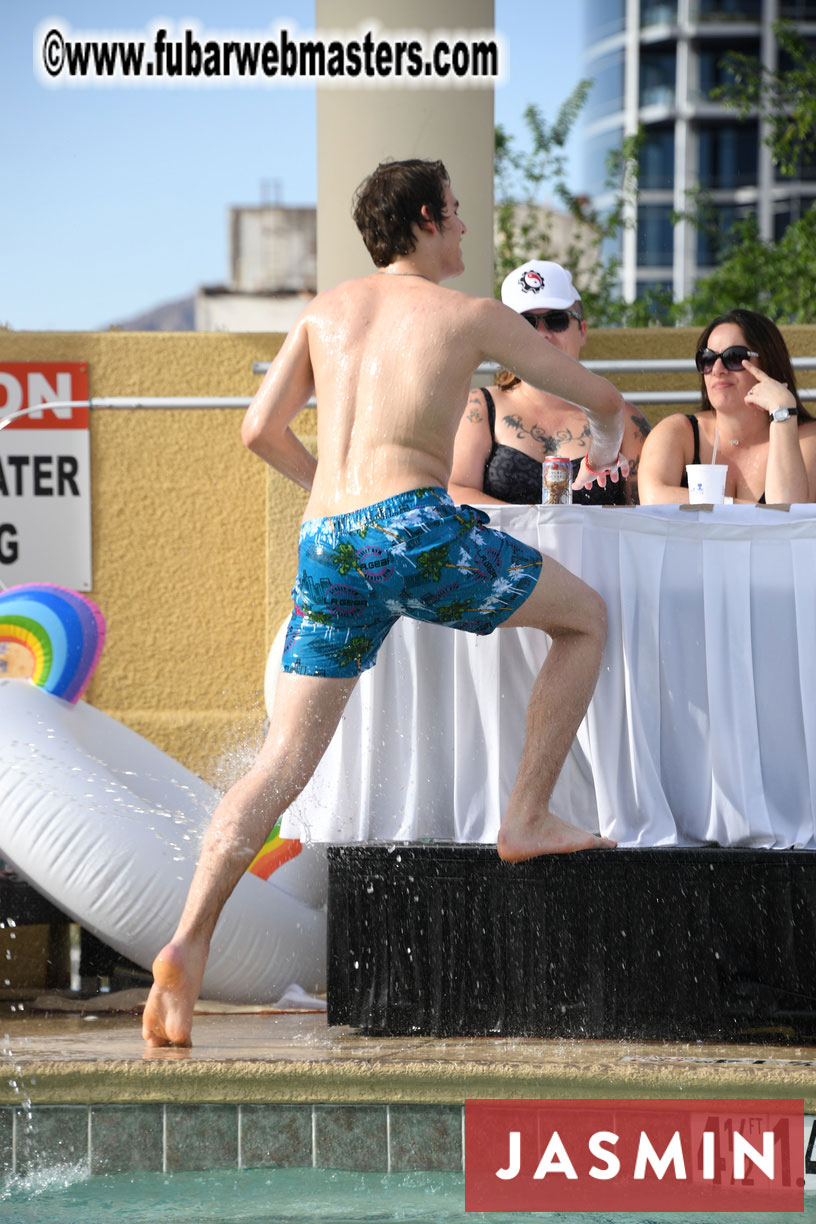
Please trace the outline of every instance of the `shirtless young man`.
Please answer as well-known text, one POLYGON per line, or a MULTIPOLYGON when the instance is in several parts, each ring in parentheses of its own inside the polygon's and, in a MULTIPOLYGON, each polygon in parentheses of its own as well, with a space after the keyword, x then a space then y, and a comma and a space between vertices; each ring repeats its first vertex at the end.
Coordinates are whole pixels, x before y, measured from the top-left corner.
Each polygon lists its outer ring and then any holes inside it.
POLYGON ((251 770, 228 791, 214 812, 178 928, 153 965, 154 982, 143 1016, 143 1036, 150 1045, 189 1045, 194 1004, 200 990, 211 937, 222 908, 272 827, 309 780, 326 750, 361 670, 372 664, 378 647, 396 617, 404 613, 483 633, 501 625, 540 627, 552 637, 552 646, 531 695, 520 767, 498 837, 498 853, 508 861, 615 844, 567 824, 548 811, 549 797, 596 684, 605 638, 605 606, 596 593, 549 558, 485 526, 485 513, 454 506, 446 493, 455 436, 474 371, 483 360, 494 359, 527 382, 583 405, 593 434, 588 456, 597 472, 616 469, 624 422, 623 400, 612 386, 546 342, 518 314, 494 300, 474 298, 439 286, 463 271, 461 243, 465 228, 443 164, 411 161, 382 164, 358 191, 354 217, 378 271, 319 294, 294 325, 248 410, 242 430, 246 446, 310 493, 301 534, 295 604, 265 742, 251 770), (357 580, 361 611, 355 628, 339 627, 316 601, 324 574, 355 555, 361 535, 389 551, 389 578, 366 584, 363 571, 347 566, 343 581, 357 580), (300 442, 289 424, 314 393, 318 401, 318 463, 300 442))

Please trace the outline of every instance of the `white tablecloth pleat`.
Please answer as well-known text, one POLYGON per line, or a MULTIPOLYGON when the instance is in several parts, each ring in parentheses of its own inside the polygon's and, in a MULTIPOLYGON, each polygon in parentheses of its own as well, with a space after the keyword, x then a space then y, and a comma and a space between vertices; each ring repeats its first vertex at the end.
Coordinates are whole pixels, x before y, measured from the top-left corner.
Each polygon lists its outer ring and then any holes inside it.
MULTIPOLYGON (((555 789, 552 808, 581 826, 600 830, 628 846, 720 844, 763 847, 816 846, 816 507, 795 507, 789 512, 729 505, 708 512, 664 506, 632 509, 491 507, 491 524, 537 546, 602 593, 608 608, 609 637, 596 692, 555 789)), ((437 839, 493 843, 513 783, 523 741, 527 700, 550 643, 545 634, 532 630, 499 630, 487 639, 402 620, 388 636, 375 667, 363 675, 318 772, 284 820, 283 835, 328 842, 437 839)), ((281 649, 280 634, 267 668, 268 705, 281 649)))

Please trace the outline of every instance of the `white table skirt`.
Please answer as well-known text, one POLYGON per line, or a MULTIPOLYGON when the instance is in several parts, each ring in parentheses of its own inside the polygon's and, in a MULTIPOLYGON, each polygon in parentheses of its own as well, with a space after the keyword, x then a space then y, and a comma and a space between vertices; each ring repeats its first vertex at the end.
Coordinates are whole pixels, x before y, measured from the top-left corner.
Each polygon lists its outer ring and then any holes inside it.
MULTIPOLYGON (((624 846, 697 845, 816 848, 816 506, 796 506, 789 511, 729 505, 709 511, 675 507, 622 508, 491 506, 491 524, 537 546, 601 592, 608 606, 609 636, 598 686, 553 794, 552 809, 569 820, 615 838, 624 846)), ((550 643, 541 631, 502 629, 485 638, 403 619, 389 634, 374 668, 363 674, 315 777, 284 819, 282 835, 323 842, 440 839, 494 843, 518 764, 529 694, 550 643)), ((283 646, 279 633, 267 666, 268 703, 283 646)))

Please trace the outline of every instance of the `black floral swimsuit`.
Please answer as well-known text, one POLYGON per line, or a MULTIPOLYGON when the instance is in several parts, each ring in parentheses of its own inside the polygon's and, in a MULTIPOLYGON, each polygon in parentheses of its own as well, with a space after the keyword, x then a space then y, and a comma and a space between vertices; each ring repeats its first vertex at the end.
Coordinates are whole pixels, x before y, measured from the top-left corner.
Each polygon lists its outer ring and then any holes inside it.
MULTIPOLYGON (((486 403, 492 444, 492 448, 485 465, 483 487, 485 493, 500 500, 514 504, 540 504, 542 499, 542 463, 516 448, 497 443, 495 436, 495 403, 488 388, 481 388, 486 403)), ((596 484, 584 489, 573 491, 573 503, 591 505, 625 505, 625 490, 622 482, 614 483, 608 480, 605 489, 596 484)), ((571 480, 575 479, 581 463, 581 459, 571 459, 571 480)))

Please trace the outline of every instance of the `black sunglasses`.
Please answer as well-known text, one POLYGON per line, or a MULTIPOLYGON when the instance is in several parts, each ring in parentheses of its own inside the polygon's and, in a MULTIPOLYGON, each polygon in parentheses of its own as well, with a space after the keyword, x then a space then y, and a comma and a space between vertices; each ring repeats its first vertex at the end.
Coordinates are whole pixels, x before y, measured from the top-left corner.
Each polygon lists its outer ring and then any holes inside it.
POLYGON ((758 357, 759 353, 749 350, 746 346, 736 345, 727 348, 719 353, 707 348, 697 351, 695 358, 697 370, 702 374, 710 374, 718 358, 722 360, 723 365, 727 371, 735 372, 743 369, 742 362, 750 357, 758 357))
POLYGON ((560 333, 566 331, 570 323, 570 318, 576 319, 579 323, 583 321, 582 316, 574 310, 555 310, 544 313, 538 314, 525 313, 524 317, 531 323, 534 328, 538 329, 539 323, 543 323, 545 329, 554 333, 560 333))

